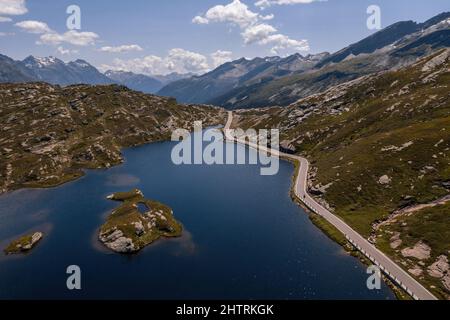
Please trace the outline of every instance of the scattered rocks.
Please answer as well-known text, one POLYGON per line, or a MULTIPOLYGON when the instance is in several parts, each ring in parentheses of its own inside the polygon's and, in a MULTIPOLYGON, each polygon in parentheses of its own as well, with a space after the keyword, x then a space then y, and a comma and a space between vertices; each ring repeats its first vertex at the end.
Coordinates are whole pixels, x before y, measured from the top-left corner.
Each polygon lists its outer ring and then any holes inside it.
POLYGON ((114 229, 107 232, 101 233, 99 237, 102 243, 110 249, 116 252, 121 253, 131 253, 136 251, 136 248, 134 244, 132 239, 126 238, 121 230, 114 229))
POLYGON ((109 195, 106 199, 122 202, 122 205, 116 209, 110 214, 105 223, 100 229, 99 236, 99 240, 108 248, 115 252, 125 254, 137 252, 162 237, 177 237, 181 236, 183 226, 174 219, 172 209, 158 202, 145 199, 142 191, 136 189, 129 192, 122 192, 109 195), (139 212, 139 205, 144 205, 146 209, 144 213, 139 212))
POLYGON ((448 257, 444 255, 440 255, 437 259, 433 264, 428 267, 427 271, 430 276, 437 279, 440 279, 443 285, 446 289, 450 291, 450 274, 448 257))
POLYGON ((431 59, 431 60, 424 64, 423 69, 422 67, 422 72, 428 72, 433 70, 437 67, 445 63, 449 57, 450 53, 450 50, 448 49, 447 48, 444 52, 431 59))
POLYGON ((0 100, 2 104, 0 118, 1 127, 0 148, 0 155, 6 154, 0 162, 0 193, 27 187, 51 187, 79 177, 83 175, 82 169, 106 168, 122 163, 121 148, 140 145, 156 141, 169 140, 171 131, 166 126, 191 130, 194 120, 202 120, 205 126, 223 124, 227 114, 223 109, 197 105, 182 106, 177 104, 175 100, 117 88, 113 85, 109 86, 96 86, 82 85, 62 87, 43 83, 23 83, 21 84, 0 84, 0 100), (9 175, 4 174, 4 168, 10 165, 20 168, 9 175))
POLYGON ((314 195, 320 196, 326 193, 327 189, 331 187, 333 184, 333 182, 330 183, 324 186, 320 184, 318 184, 315 186, 310 187, 310 193, 314 195))
POLYGON ((403 150, 413 145, 414 144, 411 140, 410 142, 408 142, 399 147, 397 146, 393 146, 393 145, 384 147, 380 150, 383 152, 391 151, 398 152, 403 150))
POLYGON ((14 241, 4 250, 6 254, 15 254, 24 253, 29 251, 33 249, 39 241, 41 241, 43 237, 44 236, 42 232, 36 232, 34 233, 20 238, 14 241))

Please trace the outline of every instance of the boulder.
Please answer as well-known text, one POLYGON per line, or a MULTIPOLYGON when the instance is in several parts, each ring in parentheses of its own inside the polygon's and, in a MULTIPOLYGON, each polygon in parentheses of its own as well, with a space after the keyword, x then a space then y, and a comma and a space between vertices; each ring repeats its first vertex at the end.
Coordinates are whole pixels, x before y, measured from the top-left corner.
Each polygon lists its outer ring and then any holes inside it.
POLYGON ((430 266, 428 268, 428 273, 431 277, 438 278, 442 278, 447 274, 449 270, 449 266, 448 259, 445 255, 442 255, 437 258, 437 261, 430 266))
POLYGON ((450 179, 449 181, 445 181, 440 184, 445 188, 450 190, 450 179))
POLYGON ((419 260, 426 260, 430 258, 431 254, 431 248, 423 242, 419 241, 413 248, 406 248, 401 251, 401 254, 405 257, 411 257, 415 258, 419 260))
POLYGON ((145 229, 143 224, 140 220, 139 222, 134 223, 135 231, 136 235, 140 237, 141 236, 145 233, 145 229))
POLYGON ((390 246, 391 248, 395 250, 395 249, 399 248, 402 243, 402 240, 400 238, 400 234, 401 233, 397 232, 391 237, 390 242, 391 240, 390 246))
POLYGON ((32 235, 31 240, 29 243, 22 247, 23 250, 31 250, 35 245, 36 244, 43 238, 43 233, 39 232, 37 232, 32 235))
POLYGON ((391 183, 392 181, 392 179, 387 175, 383 175, 383 176, 379 178, 378 183, 382 185, 387 185, 391 183))
POLYGON ((450 291, 450 273, 447 273, 442 280, 442 282, 445 288, 450 291))
POLYGON ((423 270, 418 266, 414 266, 414 267, 408 270, 409 273, 417 277, 421 276, 423 274, 423 270))
POLYGON ((133 242, 131 238, 126 238, 121 230, 113 230, 100 235, 100 241, 104 243, 107 247, 116 252, 121 253, 128 253, 135 252, 136 250, 133 242))
POLYGON ((297 151, 297 149, 291 142, 287 141, 282 141, 280 144, 280 151, 286 153, 291 154, 295 154, 297 151))

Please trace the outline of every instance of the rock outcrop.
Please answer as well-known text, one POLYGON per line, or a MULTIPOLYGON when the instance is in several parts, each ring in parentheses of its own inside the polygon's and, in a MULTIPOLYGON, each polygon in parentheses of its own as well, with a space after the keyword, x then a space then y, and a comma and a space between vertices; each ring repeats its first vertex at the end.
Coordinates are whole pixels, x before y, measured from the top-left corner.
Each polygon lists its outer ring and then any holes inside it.
POLYGON ((115 252, 124 254, 135 253, 159 239, 163 237, 169 238, 181 236, 182 230, 181 224, 174 219, 172 209, 158 202, 146 199, 141 191, 136 189, 130 192, 120 193, 116 193, 107 197, 110 200, 123 202, 121 206, 113 211, 107 219, 106 223, 101 228, 99 234, 99 239, 106 247, 115 252), (140 212, 138 205, 140 204, 146 207, 146 212, 140 212))
POLYGON ((430 258, 431 254, 431 249, 428 245, 421 241, 420 240, 413 248, 409 247, 402 250, 401 253, 404 257, 411 257, 415 258, 419 260, 426 260, 430 258))
POLYGON ((16 254, 23 253, 27 252, 31 250, 36 246, 38 242, 42 240, 43 236, 44 236, 42 232, 35 232, 35 233, 22 237, 14 241, 4 250, 6 254, 16 254))
POLYGON ((118 85, 102 86, 77 85, 65 87, 54 86, 43 83, 27 83, 25 84, 0 84, 0 160, 0 194, 21 188, 46 187, 55 186, 82 176, 85 169, 107 168, 119 164, 123 161, 121 152, 122 148, 170 139, 173 131, 179 128, 192 130, 193 122, 199 120, 206 126, 224 124, 226 117, 224 110, 210 106, 190 105, 178 105, 175 100, 136 92, 118 85))

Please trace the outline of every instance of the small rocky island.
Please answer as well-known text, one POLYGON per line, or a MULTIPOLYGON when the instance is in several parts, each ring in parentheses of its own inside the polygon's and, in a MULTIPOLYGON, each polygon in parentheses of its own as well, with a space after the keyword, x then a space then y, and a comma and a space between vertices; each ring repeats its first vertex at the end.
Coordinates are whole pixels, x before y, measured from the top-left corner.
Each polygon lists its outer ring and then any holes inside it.
POLYGON ((104 245, 113 251, 119 253, 134 253, 139 251, 162 237, 171 238, 176 237, 180 237, 182 233, 182 225, 174 218, 172 209, 169 207, 156 201, 145 199, 142 191, 136 189, 132 191, 117 193, 108 196, 109 200, 122 202, 122 205, 116 209, 109 215, 105 224, 100 228, 99 239, 104 245))
POLYGON ((10 243, 8 247, 4 249, 5 254, 9 255, 16 254, 24 253, 28 252, 34 248, 37 244, 43 237, 43 233, 41 232, 35 232, 35 233, 24 236, 10 243))

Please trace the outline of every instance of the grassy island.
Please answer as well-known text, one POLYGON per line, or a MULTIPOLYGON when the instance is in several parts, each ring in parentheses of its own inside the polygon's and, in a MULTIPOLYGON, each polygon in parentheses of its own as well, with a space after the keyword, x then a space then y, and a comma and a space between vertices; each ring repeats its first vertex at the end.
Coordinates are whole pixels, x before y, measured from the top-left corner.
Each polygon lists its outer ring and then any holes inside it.
POLYGON ((7 248, 4 249, 5 254, 9 255, 12 254, 17 254, 24 253, 28 252, 34 248, 37 244, 43 237, 43 233, 39 232, 35 232, 37 233, 30 234, 22 237, 10 243, 7 248))
POLYGON ((136 189, 132 191, 116 193, 108 196, 109 200, 121 202, 123 203, 109 215, 104 225, 100 228, 99 239, 104 245, 113 251, 119 253, 135 253, 163 237, 168 238, 179 237, 182 233, 182 225, 174 218, 172 209, 165 205, 156 201, 145 199, 143 194, 140 190, 136 189))

